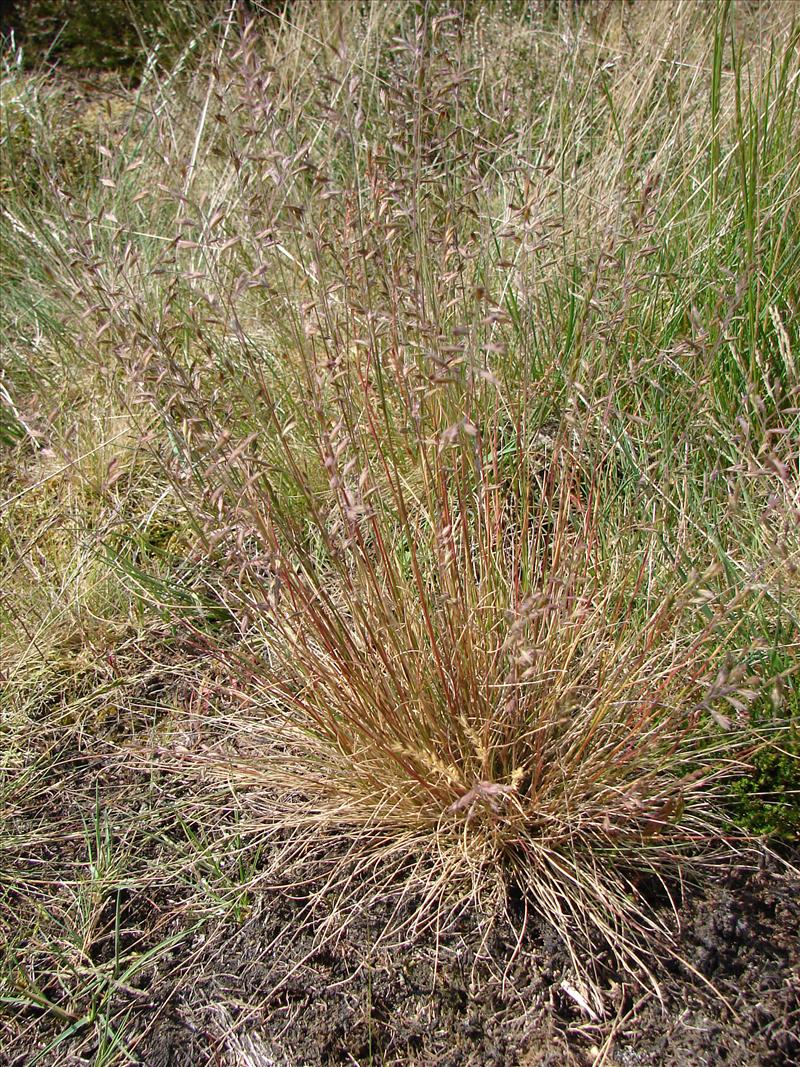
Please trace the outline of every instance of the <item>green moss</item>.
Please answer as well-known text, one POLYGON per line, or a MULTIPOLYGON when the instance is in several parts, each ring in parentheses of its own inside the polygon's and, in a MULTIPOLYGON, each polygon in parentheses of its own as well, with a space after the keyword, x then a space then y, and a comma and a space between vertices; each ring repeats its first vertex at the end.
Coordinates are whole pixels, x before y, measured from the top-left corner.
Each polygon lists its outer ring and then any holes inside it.
MULTIPOLYGON (((787 726, 772 743, 754 756, 751 762, 752 771, 736 783, 733 788, 736 822, 743 828, 758 835, 794 843, 800 838, 800 681, 796 680, 787 702, 788 706, 787 726)), ((765 712, 755 718, 764 720, 765 712)))
POLYGON ((800 735, 793 730, 793 736, 788 739, 789 745, 787 749, 768 749, 758 754, 753 761, 753 770, 751 774, 737 782, 734 787, 737 823, 751 833, 789 842, 797 841, 800 834, 800 735))

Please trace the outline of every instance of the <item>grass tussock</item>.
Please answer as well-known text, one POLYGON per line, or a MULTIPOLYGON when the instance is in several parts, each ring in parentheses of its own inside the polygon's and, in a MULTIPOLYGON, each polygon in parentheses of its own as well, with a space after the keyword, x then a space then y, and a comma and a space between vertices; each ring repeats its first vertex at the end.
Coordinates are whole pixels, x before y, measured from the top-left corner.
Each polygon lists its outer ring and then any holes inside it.
MULTIPOLYGON (((592 953, 599 946, 638 979, 670 937, 647 902, 654 879, 668 888, 752 844, 752 828, 791 837, 796 822, 800 385, 798 362, 800 31, 792 4, 664 3, 524 5, 309 4, 225 9, 166 66, 153 51, 135 88, 111 92, 100 124, 77 105, 69 143, 56 140, 62 88, 7 53, 0 92, 6 174, 0 220, 7 347, 0 383, 6 517, 1 543, 9 793, 26 789, 32 734, 46 722, 53 738, 100 735, 111 690, 124 753, 188 783, 190 807, 228 782, 242 818, 285 842, 299 880, 324 841, 351 842, 338 874, 339 916, 357 909, 359 878, 435 923, 458 900, 510 888, 559 932, 588 990, 598 979, 592 953)), ((15 863, 33 844, 22 830, 9 847, 15 863)))

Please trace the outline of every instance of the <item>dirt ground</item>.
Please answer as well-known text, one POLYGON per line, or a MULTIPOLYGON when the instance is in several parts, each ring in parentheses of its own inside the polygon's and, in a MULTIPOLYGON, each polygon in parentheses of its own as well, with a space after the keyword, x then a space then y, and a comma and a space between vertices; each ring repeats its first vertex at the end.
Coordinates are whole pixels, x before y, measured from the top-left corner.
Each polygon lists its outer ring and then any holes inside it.
POLYGON ((224 1063, 249 1064, 419 1064, 543 1067, 565 1064, 670 1065, 740 1064, 787 1067, 800 1061, 800 896, 796 882, 772 870, 748 876, 733 874, 722 884, 685 902, 680 950, 698 976, 674 963, 663 976, 663 1007, 652 994, 637 1005, 628 991, 610 984, 611 1000, 617 999, 617 1019, 593 1024, 561 986, 570 969, 561 952, 545 938, 532 937, 513 960, 518 945, 498 931, 487 945, 466 922, 435 952, 432 942, 380 953, 371 960, 367 924, 355 924, 335 948, 312 953, 302 936, 287 956, 262 952, 293 920, 291 901, 265 899, 239 931, 224 931, 195 958, 196 982, 173 1003, 165 1004, 150 1026, 142 1061, 150 1067, 224 1063), (726 1001, 715 995, 699 976, 708 979, 726 1001))
MULTIPOLYGON (((115 743, 104 752, 97 736, 83 747, 64 749, 56 762, 43 733, 49 764, 71 774, 69 789, 56 772, 49 772, 18 815, 19 836, 32 844, 14 863, 20 879, 46 873, 51 903, 86 869, 85 841, 70 830, 101 796, 123 838, 127 814, 137 833, 145 821, 153 835, 131 838, 128 874, 114 876, 121 890, 115 916, 115 894, 107 893, 103 913, 97 915, 88 954, 100 974, 114 966, 115 940, 120 958, 142 960, 131 978, 115 969, 113 1018, 138 1067, 317 1067, 323 1065, 440 1065, 444 1067, 594 1067, 753 1065, 788 1067, 800 1062, 800 858, 795 847, 780 859, 765 853, 759 870, 730 867, 703 890, 687 886, 678 907, 681 929, 673 960, 665 953, 658 974, 662 1000, 607 968, 603 974, 606 1015, 593 1019, 574 995, 576 980, 570 961, 559 941, 537 920, 530 901, 525 936, 520 942, 522 902, 506 901, 509 919, 497 919, 467 908, 443 930, 379 940, 398 899, 364 907, 339 935, 319 945, 319 915, 308 914, 316 883, 278 885, 269 840, 243 881, 248 890, 238 914, 227 905, 208 915, 214 880, 201 874, 201 849, 173 824, 170 783, 114 759, 115 743), (206 885, 202 921, 196 922, 192 893, 206 885), (259 865, 273 886, 259 889, 259 865), (192 876, 176 877, 182 862, 192 876)), ((98 1063, 97 1032, 85 1027, 70 1034, 67 1022, 30 1006, 14 1010, 6 1027, 0 1014, 0 1067, 81 1067, 98 1063), (43 1051, 60 1033, 64 1039, 50 1052, 43 1051)), ((88 1011, 78 972, 39 988, 74 1019, 88 1011)), ((33 973, 44 974, 43 934, 11 896, 7 901, 28 933, 16 947, 33 973)), ((337 852, 322 844, 318 852, 329 869, 338 869, 337 852)), ((417 914, 419 902, 408 896, 398 923, 417 914)), ((218 818, 208 831, 213 841, 224 829, 218 818)), ((57 954, 63 933, 63 919, 52 939, 57 954)))
MULTIPOLYGON (((573 997, 569 962, 555 941, 531 927, 523 945, 497 922, 488 940, 477 915, 467 915, 438 942, 432 935, 395 948, 374 946, 374 931, 385 917, 372 909, 332 944, 314 949, 312 927, 302 924, 304 901, 286 893, 263 893, 240 924, 230 922, 186 940, 138 977, 130 991, 130 1027, 140 1067, 266 1067, 335 1064, 435 1064, 444 1067, 556 1067, 566 1065, 697 1067, 720 1064, 783 1067, 800 1062, 800 884, 784 866, 772 862, 756 873, 730 873, 704 894, 696 891, 682 902, 679 950, 689 966, 667 963, 660 974, 663 1004, 651 993, 632 990, 608 975, 607 1018, 593 1020, 573 997)), ((85 1049, 71 1057, 68 1042, 43 1063, 73 1067, 91 1062, 85 1049)), ((11 1054, 10 1067, 27 1065, 31 1048, 11 1054)))

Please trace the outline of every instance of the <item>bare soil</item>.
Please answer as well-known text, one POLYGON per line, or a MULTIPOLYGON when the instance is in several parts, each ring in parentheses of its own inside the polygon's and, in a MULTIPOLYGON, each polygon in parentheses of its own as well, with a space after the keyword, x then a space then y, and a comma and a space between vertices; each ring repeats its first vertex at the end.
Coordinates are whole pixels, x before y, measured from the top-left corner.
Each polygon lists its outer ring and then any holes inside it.
POLYGON ((312 930, 289 936, 303 903, 283 895, 265 895, 240 925, 229 924, 183 944, 149 975, 134 1006, 142 1067, 169 1067, 355 1064, 436 1064, 445 1067, 548 1067, 595 1064, 682 1067, 723 1064, 786 1067, 800 1062, 800 900, 796 878, 774 868, 748 874, 734 872, 706 892, 696 892, 683 902, 679 950, 689 966, 666 963, 661 978, 663 1004, 652 994, 634 992, 608 974, 609 1017, 593 1021, 562 985, 570 976, 569 962, 554 940, 533 930, 522 946, 497 923, 487 942, 478 916, 468 916, 437 945, 433 936, 393 950, 374 947, 374 931, 383 917, 374 913, 352 923, 337 944, 314 950, 312 930))
MULTIPOLYGON (((120 1030, 139 1067, 289 1067, 355 1064, 527 1067, 578 1065, 699 1067, 722 1064, 786 1067, 800 1062, 800 880, 797 849, 780 860, 766 853, 760 870, 743 871, 734 865, 704 890, 686 886, 679 908, 681 930, 674 959, 665 954, 658 975, 662 1000, 605 967, 605 1018, 592 1018, 574 997, 575 975, 560 942, 533 918, 519 942, 522 902, 508 901, 509 921, 467 910, 446 929, 390 943, 378 939, 394 905, 370 906, 336 937, 321 946, 308 909, 313 886, 251 891, 238 918, 203 919, 192 934, 193 905, 170 876, 143 891, 132 876, 118 902, 110 895, 91 950, 92 963, 108 969, 116 944, 123 954, 139 956, 174 935, 177 942, 115 988, 114 1019, 127 1020, 120 1030)), ((24 861, 28 871, 46 866, 53 884, 69 885, 84 860, 79 836, 65 833, 57 847, 58 815, 66 794, 72 805, 90 813, 96 787, 112 812, 130 811, 143 791, 139 771, 125 776, 94 742, 93 754, 65 751, 59 765, 81 770, 69 791, 52 775, 21 822, 49 826, 48 844, 24 861)), ((70 1035, 63 1019, 26 1007, 5 1027, 0 1020, 1 1067, 77 1067, 98 1062, 96 1036, 87 1026, 70 1035), (60 1032, 63 1040, 50 1052, 40 1055, 60 1032)), ((75 1018, 88 1008, 53 981, 42 991, 75 1018)), ((168 844, 169 803, 166 793, 162 804, 150 798, 153 815, 164 807, 163 859, 174 859, 175 844, 168 844)), ((419 903, 409 896, 405 907, 410 918, 419 903)), ((138 859, 158 868, 158 855, 138 859)))

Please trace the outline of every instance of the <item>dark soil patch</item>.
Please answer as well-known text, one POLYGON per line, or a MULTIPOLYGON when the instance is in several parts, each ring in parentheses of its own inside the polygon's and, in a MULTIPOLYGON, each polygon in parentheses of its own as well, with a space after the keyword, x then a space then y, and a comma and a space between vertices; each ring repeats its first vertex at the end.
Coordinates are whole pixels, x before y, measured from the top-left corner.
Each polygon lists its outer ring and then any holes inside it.
MULTIPOLYGON (((683 1067, 719 1064, 787 1067, 800 1061, 800 887, 794 875, 768 870, 751 874, 733 873, 709 890, 684 902, 680 951, 692 969, 669 963, 662 974, 663 1005, 652 995, 635 1005, 635 993, 609 981, 609 1001, 616 1020, 591 1021, 561 987, 570 970, 557 949, 532 936, 522 947, 498 923, 487 940, 474 914, 437 944, 433 937, 395 948, 374 947, 374 933, 384 917, 374 912, 355 921, 336 943, 315 950, 310 932, 286 941, 301 907, 286 898, 264 897, 241 927, 222 927, 207 944, 186 944, 168 968, 183 967, 185 978, 169 1001, 162 1001, 150 1019, 142 1017, 141 1063, 151 1067, 187 1067, 191 1065, 418 1064, 541 1067, 558 1064, 671 1065, 683 1067)), ((154 974, 149 1003, 158 1003, 159 981, 154 974)))
MULTIPOLYGON (((720 1064, 786 1067, 800 1062, 800 878, 792 866, 772 861, 758 871, 730 870, 703 891, 687 888, 680 910, 682 930, 677 949, 685 965, 665 957, 658 975, 664 1003, 605 968, 607 1017, 593 1020, 576 1002, 571 964, 559 942, 534 920, 520 944, 514 923, 468 910, 446 928, 393 943, 378 937, 391 917, 392 902, 368 906, 336 937, 321 944, 308 910, 308 890, 248 892, 238 921, 231 917, 230 899, 216 911, 197 890, 207 880, 199 866, 193 882, 158 876, 161 847, 166 864, 179 853, 195 864, 182 831, 171 838, 170 795, 153 780, 147 802, 153 829, 160 823, 159 838, 130 838, 143 884, 132 873, 106 901, 98 916, 88 962, 114 979, 112 1020, 139 1067, 321 1067, 325 1065, 440 1065, 444 1067, 555 1067, 562 1065, 700 1067, 720 1064), (146 961, 127 977, 124 969, 132 958, 146 961), (127 962, 114 970, 116 952, 127 962)), ((35 1062, 45 1067, 99 1063, 98 1029, 92 1021, 69 1034, 69 1021, 28 1006, 0 1025, 0 1064, 19 1067, 35 1062), (65 1039, 39 1056, 61 1034, 65 1039)), ((90 819, 96 788, 110 811, 131 810, 132 796, 146 797, 139 771, 129 767, 125 774, 110 754, 74 752, 65 762, 77 785, 68 794, 90 819)), ((46 868, 70 885, 88 862, 80 836, 66 834, 58 844, 59 800, 65 783, 56 777, 38 793, 31 823, 52 828, 46 868)), ((68 992, 63 967, 40 990, 70 1018, 85 1018, 91 1006, 77 983, 68 992)), ((16 939, 33 920, 12 884, 0 919, 17 915, 16 939)), ((16 858, 15 875, 24 877, 23 857, 16 858)), ((26 853, 28 869, 43 860, 26 853)), ((43 966, 35 961, 34 975, 43 981, 43 966)), ((416 901, 408 899, 405 914, 412 916, 416 901)), ((52 937, 59 945, 59 926, 55 922, 52 937)))

